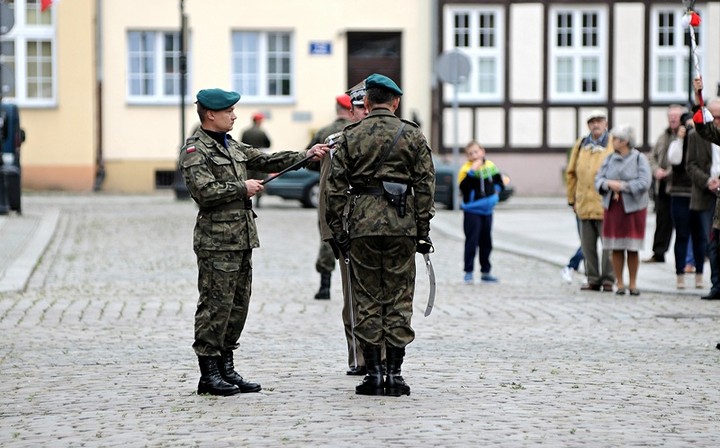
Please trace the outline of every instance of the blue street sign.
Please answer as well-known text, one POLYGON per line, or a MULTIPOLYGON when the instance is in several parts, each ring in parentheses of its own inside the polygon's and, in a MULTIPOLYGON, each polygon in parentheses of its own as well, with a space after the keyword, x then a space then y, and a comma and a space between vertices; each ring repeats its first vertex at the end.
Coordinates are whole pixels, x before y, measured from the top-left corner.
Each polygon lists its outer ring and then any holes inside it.
POLYGON ((315 41, 310 43, 310 55, 332 55, 332 43, 329 41, 315 41))

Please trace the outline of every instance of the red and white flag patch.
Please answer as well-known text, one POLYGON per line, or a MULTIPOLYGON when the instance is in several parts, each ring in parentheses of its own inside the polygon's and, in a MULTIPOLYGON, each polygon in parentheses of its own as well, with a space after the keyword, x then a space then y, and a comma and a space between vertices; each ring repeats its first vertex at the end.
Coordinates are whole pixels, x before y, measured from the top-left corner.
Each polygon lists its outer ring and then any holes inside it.
POLYGON ((186 153, 192 153, 196 151, 196 147, 195 146, 191 146, 186 148, 186 153))

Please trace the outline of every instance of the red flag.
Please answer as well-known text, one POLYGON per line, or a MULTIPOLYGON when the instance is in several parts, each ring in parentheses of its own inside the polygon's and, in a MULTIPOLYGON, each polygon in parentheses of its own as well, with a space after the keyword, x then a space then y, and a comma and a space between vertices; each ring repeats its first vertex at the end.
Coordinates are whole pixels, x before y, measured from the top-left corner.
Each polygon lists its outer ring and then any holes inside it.
POLYGON ((49 8, 53 2, 53 0, 41 0, 41 12, 43 12, 49 8))

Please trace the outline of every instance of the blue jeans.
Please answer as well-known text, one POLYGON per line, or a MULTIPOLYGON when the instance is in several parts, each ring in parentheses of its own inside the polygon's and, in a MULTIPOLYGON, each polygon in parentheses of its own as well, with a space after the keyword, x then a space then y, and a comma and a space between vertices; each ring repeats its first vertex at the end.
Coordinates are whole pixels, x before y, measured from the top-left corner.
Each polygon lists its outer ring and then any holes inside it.
POLYGON ((576 271, 578 271, 580 264, 584 259, 584 256, 582 252, 582 248, 580 246, 575 253, 570 259, 567 265, 569 267, 575 270, 576 271))
POLYGON ((675 269, 677 275, 683 275, 687 257, 689 241, 692 240, 693 244, 692 252, 695 256, 696 264, 695 262, 696 273, 702 274, 703 270, 705 254, 705 250, 707 246, 706 239, 701 219, 697 212, 694 212, 689 209, 690 197, 674 196, 671 199, 671 214, 675 231, 674 255, 675 259, 675 269))
MULTIPOLYGON (((580 263, 584 261, 584 256, 582 251, 582 247, 579 247, 575 253, 570 259, 566 266, 578 271, 580 263)), ((580 221, 576 214, 576 224, 578 235, 580 237, 580 221)))
MULTIPOLYGON (((703 241, 707 243, 706 249, 706 253, 710 263, 711 273, 710 277, 712 286, 709 294, 720 294, 720 260, 718 260, 718 229, 712 229, 713 216, 715 209, 715 203, 713 202, 712 206, 707 209, 693 212, 698 214, 702 228, 704 239, 703 241)), ((695 253, 695 259, 699 258, 699 254, 695 253)))

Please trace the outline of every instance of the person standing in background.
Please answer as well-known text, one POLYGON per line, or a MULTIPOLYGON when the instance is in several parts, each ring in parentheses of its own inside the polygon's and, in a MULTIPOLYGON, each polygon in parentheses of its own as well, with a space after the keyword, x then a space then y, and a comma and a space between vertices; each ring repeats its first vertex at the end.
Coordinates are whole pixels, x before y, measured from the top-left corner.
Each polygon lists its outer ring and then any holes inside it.
POLYGON ((671 173, 671 166, 667 159, 667 153, 670 143, 676 138, 678 130, 681 126, 681 115, 688 110, 681 105, 670 105, 667 114, 668 126, 658 138, 648 157, 654 180, 654 208, 656 216, 655 230, 652 249, 653 254, 642 262, 649 263, 664 263, 666 253, 669 249, 673 231, 673 224, 671 210, 671 199, 667 189, 668 178, 671 173))
POLYGON ((599 168, 607 156, 613 153, 613 147, 607 131, 607 115, 601 110, 593 110, 587 118, 587 123, 590 133, 586 136, 577 140, 571 151, 570 157, 566 171, 567 185, 567 200, 569 205, 580 220, 580 231, 581 247, 585 260, 587 282, 581 286, 581 290, 612 292, 615 278, 611 261, 607 250, 603 250, 598 254, 598 243, 601 239, 604 212, 601 198, 595 187, 595 177, 599 168))
MULTIPOLYGON (((704 300, 720 300, 720 247, 718 247, 720 240, 720 202, 715 199, 720 191, 720 98, 715 98, 707 103, 707 108, 698 108, 693 117, 696 131, 703 141, 710 144, 710 150, 708 156, 710 160, 709 176, 707 180, 706 187, 713 196, 715 207, 712 217, 712 225, 707 250, 707 256, 710 262, 711 270, 711 279, 712 285, 709 294, 700 298, 704 300)), ((703 88, 702 78, 696 78, 693 82, 696 94, 696 102, 701 105, 702 99, 701 95, 703 88)))
POLYGON ((475 255, 479 252, 480 273, 482 282, 495 283, 499 280, 491 274, 490 256, 492 249, 492 234, 493 212, 495 206, 499 201, 499 194, 504 188, 502 177, 494 163, 486 159, 486 153, 484 147, 477 142, 472 140, 465 148, 465 153, 468 160, 460 169, 458 175, 459 188, 462 194, 463 225, 465 237, 464 258, 464 284, 473 284, 473 276, 475 255))
POLYGON ((634 130, 629 126, 615 126, 610 133, 613 139, 614 153, 607 157, 598 171, 595 181, 595 186, 603 198, 604 215, 602 232, 603 248, 612 251, 612 262, 617 282, 617 295, 624 295, 626 291, 623 275, 625 262, 627 261, 629 276, 628 286, 630 295, 636 296, 640 294, 637 284, 637 274, 639 266, 639 251, 643 248, 644 242, 651 175, 650 166, 646 156, 634 148, 635 144, 634 130))
MULTIPOLYGON (((328 242, 332 237, 325 223, 325 203, 323 199, 325 182, 329 168, 329 158, 325 158, 320 164, 314 163, 308 165, 307 169, 320 172, 319 187, 318 224, 321 236, 320 246, 315 267, 320 276, 320 288, 313 298, 321 300, 330 300, 331 275, 335 268, 336 260, 332 248, 328 242)), ((345 94, 335 97, 335 109, 336 117, 331 123, 323 127, 316 132, 307 147, 308 149, 318 143, 325 143, 328 137, 341 131, 348 124, 352 122, 352 107, 350 95, 345 94)))
MULTIPOLYGON (((257 112, 252 115, 252 124, 249 128, 244 129, 240 136, 240 141, 249 145, 262 151, 267 152, 271 146, 271 141, 266 133, 261 127, 262 124, 265 117, 261 112, 257 112)), ((260 180, 264 179, 265 173, 254 171, 248 171, 248 178, 260 180)), ((260 208, 260 200, 262 196, 262 191, 254 196, 256 206, 260 208)))
POLYGON ((693 186, 691 178, 687 171, 686 165, 689 143, 691 138, 689 133, 694 133, 691 114, 684 113, 681 120, 682 124, 668 149, 667 158, 671 165, 672 173, 668 182, 668 192, 671 197, 671 210, 675 234, 674 252, 677 289, 684 289, 688 258, 692 259, 692 270, 695 274, 695 288, 703 288, 703 277, 706 241, 707 237, 703 235, 703 227, 698 213, 692 211, 690 207, 693 186), (697 253, 697 259, 693 256, 697 253))

